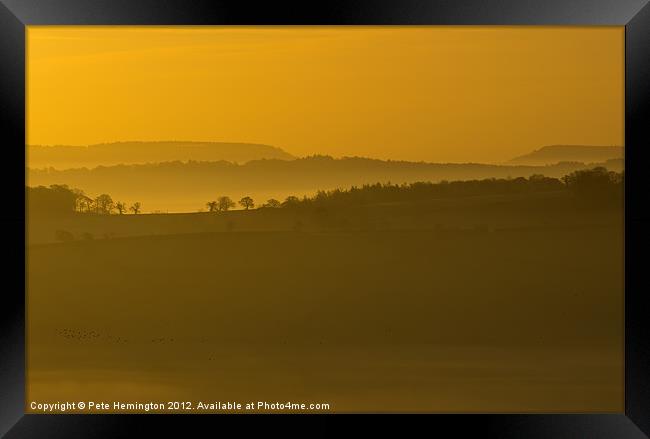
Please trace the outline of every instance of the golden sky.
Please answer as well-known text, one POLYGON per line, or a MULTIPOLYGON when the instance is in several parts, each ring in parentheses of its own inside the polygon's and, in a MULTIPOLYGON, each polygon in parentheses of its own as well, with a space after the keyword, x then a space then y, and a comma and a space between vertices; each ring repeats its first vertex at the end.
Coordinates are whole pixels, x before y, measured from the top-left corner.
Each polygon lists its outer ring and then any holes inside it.
POLYGON ((28 27, 28 78, 27 135, 29 144, 67 144, 78 145, 127 140, 183 140, 267 143, 297 155, 365 156, 388 159, 461 162, 500 162, 548 144, 623 145, 624 99, 624 27, 197 27, 28 27))

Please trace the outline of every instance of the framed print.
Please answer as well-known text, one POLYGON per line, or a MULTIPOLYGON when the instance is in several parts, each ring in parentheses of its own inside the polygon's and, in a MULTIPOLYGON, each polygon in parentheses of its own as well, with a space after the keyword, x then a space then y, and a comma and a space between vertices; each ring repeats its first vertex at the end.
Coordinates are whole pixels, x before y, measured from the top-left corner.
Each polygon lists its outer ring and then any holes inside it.
MULTIPOLYGON (((193 425, 245 427, 249 418, 229 415, 270 415, 415 414, 432 429, 503 438, 644 438, 649 433, 648 331, 644 268, 648 214, 643 174, 647 153, 648 59, 650 8, 645 1, 426 1, 289 2, 2 0, 0 7, 0 98, 6 196, 6 286, 2 339, 0 432, 9 437, 117 437, 133 430, 184 431, 193 425)), ((263 416, 270 427, 285 417, 263 416)))

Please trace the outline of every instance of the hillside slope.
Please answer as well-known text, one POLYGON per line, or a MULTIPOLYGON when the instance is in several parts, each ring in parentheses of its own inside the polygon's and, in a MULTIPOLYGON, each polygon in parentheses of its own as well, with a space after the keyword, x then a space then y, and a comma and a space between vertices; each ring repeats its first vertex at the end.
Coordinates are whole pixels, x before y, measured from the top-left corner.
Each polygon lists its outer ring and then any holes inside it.
POLYGON ((584 163, 603 162, 614 159, 622 159, 624 155, 624 148, 617 146, 595 146, 573 145, 552 145, 543 147, 530 153, 512 159, 509 163, 513 164, 528 165, 542 165, 553 164, 563 162, 580 162, 584 163))
POLYGON ((91 167, 124 164, 139 164, 181 160, 217 161, 221 160, 242 163, 252 160, 267 159, 293 160, 295 157, 279 148, 263 144, 241 143, 205 142, 178 142, 164 141, 162 142, 120 142, 100 144, 85 146, 67 146, 63 145, 49 146, 32 145, 27 147, 27 164, 31 168, 53 167, 57 169, 62 169, 74 167, 91 167))

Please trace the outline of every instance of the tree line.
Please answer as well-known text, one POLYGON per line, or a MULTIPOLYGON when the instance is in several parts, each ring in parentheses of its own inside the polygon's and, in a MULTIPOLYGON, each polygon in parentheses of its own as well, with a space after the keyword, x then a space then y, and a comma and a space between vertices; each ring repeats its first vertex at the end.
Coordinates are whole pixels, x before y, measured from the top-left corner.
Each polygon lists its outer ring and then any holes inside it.
MULTIPOLYGON (((603 203, 622 200, 624 181, 624 172, 619 173, 610 171, 603 167, 597 167, 592 169, 575 171, 559 179, 540 175, 533 175, 529 177, 452 181, 442 181, 438 183, 420 182, 406 184, 379 183, 353 186, 349 189, 337 189, 326 191, 318 191, 314 196, 301 198, 294 196, 287 197, 282 201, 272 198, 256 207, 260 209, 320 207, 324 206, 337 207, 392 202, 421 201, 434 198, 446 198, 491 195, 521 194, 554 191, 569 191, 578 199, 596 203, 603 203)), ((115 201, 106 193, 93 198, 88 196, 82 190, 72 189, 65 185, 53 185, 49 186, 26 187, 28 204, 31 213, 67 214, 72 213, 97 214, 140 214, 142 206, 137 201, 129 206, 125 202, 115 201)), ((229 196, 224 195, 206 203, 207 210, 213 213, 230 211, 238 205, 244 210, 254 209, 257 203, 249 196, 242 197, 236 204, 229 196)))
MULTIPOLYGON (((610 171, 603 167, 597 167, 592 169, 575 171, 559 179, 536 174, 526 178, 522 177, 514 178, 451 181, 406 183, 402 184, 380 183, 353 186, 349 189, 337 189, 326 191, 319 191, 312 197, 303 197, 289 196, 282 202, 275 199, 271 199, 257 208, 296 208, 329 206, 342 208, 347 206, 380 203, 419 201, 436 198, 446 198, 491 195, 519 194, 558 191, 570 191, 577 199, 598 203, 605 203, 621 200, 623 194, 624 172, 619 173, 610 171)), ((207 203, 209 212, 224 212, 236 206, 234 202, 229 196, 223 196, 207 203)), ((254 200, 248 196, 239 200, 239 205, 248 210, 255 206, 254 200)))
MULTIPOLYGON (((209 212, 225 212, 236 206, 235 202, 229 196, 219 196, 216 200, 207 202, 206 206, 209 212)), ((245 210, 249 210, 255 208, 255 201, 249 196, 245 196, 238 201, 238 204, 245 210)), ((257 207, 260 208, 271 207, 273 208, 282 206, 282 203, 275 199, 270 199, 265 203, 257 207)))
POLYGON ((28 212, 33 214, 40 215, 44 214, 51 215, 64 215, 74 213, 109 215, 115 213, 120 215, 129 213, 134 214, 140 214, 142 211, 142 206, 140 202, 135 202, 130 205, 121 201, 114 201, 112 197, 108 194, 101 194, 93 198, 85 194, 82 190, 69 188, 67 185, 52 185, 48 187, 42 186, 32 187, 26 186, 26 196, 28 212))

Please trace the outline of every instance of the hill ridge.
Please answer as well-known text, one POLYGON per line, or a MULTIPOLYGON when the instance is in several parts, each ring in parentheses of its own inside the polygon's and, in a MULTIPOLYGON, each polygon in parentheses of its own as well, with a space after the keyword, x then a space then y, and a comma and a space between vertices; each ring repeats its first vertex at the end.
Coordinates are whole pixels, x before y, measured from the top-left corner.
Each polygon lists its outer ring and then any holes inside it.
POLYGON ((511 159, 506 163, 517 164, 529 164, 533 165, 546 164, 553 164, 561 162, 580 162, 584 163, 603 162, 612 159, 623 158, 624 150, 623 146, 609 145, 547 145, 526 154, 511 159))
POLYGON ((235 162, 246 162, 252 160, 266 158, 273 159, 292 160, 297 158, 280 148, 275 146, 261 143, 237 142, 168 141, 120 141, 116 142, 82 145, 27 145, 28 163, 31 168, 50 167, 61 169, 76 167, 85 167, 108 166, 120 164, 129 164, 152 163, 167 161, 190 160, 216 161, 223 160, 235 162))

